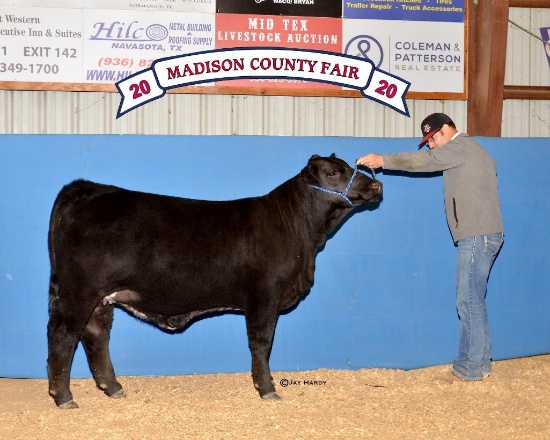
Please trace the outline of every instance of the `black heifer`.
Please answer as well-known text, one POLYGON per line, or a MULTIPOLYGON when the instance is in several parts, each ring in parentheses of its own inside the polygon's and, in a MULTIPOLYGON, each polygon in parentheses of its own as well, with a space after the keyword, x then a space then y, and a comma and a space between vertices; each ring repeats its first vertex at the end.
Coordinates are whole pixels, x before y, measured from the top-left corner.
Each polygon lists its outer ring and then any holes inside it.
POLYGON ((316 254, 330 233, 356 205, 377 201, 383 191, 380 183, 354 170, 336 156, 324 157, 314 155, 300 173, 264 196, 228 201, 202 201, 142 193, 80 180, 73 182, 62 189, 53 205, 48 236, 51 267, 49 299, 48 348, 49 393, 59 407, 77 408, 69 388, 71 364, 78 341, 82 341, 90 367, 98 387, 111 397, 124 397, 124 391, 115 376, 108 347, 114 304, 168 331, 183 330, 194 318, 207 313, 237 310, 244 312, 252 361, 252 381, 263 399, 279 399, 272 382, 269 360, 276 323, 280 312, 296 304, 309 290, 313 281, 316 254))

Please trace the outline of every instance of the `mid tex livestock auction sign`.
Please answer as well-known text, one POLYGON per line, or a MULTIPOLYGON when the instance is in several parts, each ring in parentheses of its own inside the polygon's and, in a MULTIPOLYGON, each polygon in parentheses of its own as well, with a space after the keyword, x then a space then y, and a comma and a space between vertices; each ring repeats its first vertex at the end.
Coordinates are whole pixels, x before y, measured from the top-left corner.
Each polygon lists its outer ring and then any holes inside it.
MULTIPOLYGON (((114 85, 144 70, 151 69, 155 61, 211 51, 252 48, 304 50, 317 53, 323 52, 368 60, 375 72, 382 72, 410 83, 407 96, 424 93, 442 97, 465 98, 464 0, 21 0, 0 0, 0 89, 92 90, 115 91, 114 85)), ((211 93, 230 88, 232 92, 285 94, 289 95, 352 96, 358 90, 365 90, 365 85, 350 85, 340 77, 336 80, 307 78, 294 72, 290 75, 238 75, 230 79, 223 74, 212 81, 193 81, 195 93, 211 93)))

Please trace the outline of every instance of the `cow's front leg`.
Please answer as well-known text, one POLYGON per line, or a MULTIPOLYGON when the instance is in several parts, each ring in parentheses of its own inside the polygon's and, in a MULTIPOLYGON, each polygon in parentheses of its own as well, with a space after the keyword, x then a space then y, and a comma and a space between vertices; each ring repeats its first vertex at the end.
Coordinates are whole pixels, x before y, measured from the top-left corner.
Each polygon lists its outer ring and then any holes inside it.
POLYGON ((254 385, 263 399, 274 400, 281 400, 280 396, 276 393, 269 365, 269 361, 278 315, 278 311, 268 311, 264 309, 255 307, 246 313, 246 318, 248 338, 252 357, 252 376, 254 385))

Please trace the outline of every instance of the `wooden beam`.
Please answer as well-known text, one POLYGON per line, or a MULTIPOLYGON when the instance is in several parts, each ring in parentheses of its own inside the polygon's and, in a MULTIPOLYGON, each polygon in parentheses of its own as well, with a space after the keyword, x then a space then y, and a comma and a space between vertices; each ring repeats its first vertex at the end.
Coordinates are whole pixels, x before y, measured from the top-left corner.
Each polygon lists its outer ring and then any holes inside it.
POLYGON ((543 100, 550 100, 550 87, 540 86, 521 86, 505 85, 503 95, 504 99, 520 99, 543 100))
POLYGON ((509 2, 509 6, 511 7, 530 8, 550 8, 550 1, 546 0, 510 0, 509 2))
POLYGON ((469 135, 480 136, 501 136, 504 81, 507 41, 509 9, 509 0, 476 1, 468 0, 468 79, 467 128, 469 135))

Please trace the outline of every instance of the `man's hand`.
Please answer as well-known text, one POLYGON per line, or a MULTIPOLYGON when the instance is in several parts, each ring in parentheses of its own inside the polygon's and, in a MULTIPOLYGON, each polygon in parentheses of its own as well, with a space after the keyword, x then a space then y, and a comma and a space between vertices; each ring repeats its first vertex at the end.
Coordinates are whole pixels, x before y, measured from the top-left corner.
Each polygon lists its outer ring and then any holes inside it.
POLYGON ((384 160, 382 155, 371 153, 357 159, 356 163, 367 167, 371 169, 376 169, 384 166, 384 160))

